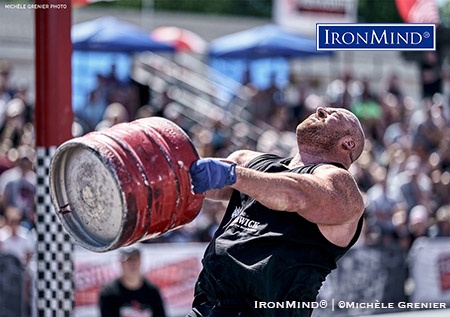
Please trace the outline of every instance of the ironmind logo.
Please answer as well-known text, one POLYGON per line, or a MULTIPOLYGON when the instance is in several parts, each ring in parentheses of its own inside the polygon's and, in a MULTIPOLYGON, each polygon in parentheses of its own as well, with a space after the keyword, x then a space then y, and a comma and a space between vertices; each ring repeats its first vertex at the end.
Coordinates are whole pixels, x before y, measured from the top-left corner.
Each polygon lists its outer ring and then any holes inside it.
POLYGON ((334 24, 318 23, 316 27, 317 50, 331 50, 335 51, 342 50, 391 50, 408 51, 419 50, 423 51, 436 49, 436 28, 435 24, 334 24))

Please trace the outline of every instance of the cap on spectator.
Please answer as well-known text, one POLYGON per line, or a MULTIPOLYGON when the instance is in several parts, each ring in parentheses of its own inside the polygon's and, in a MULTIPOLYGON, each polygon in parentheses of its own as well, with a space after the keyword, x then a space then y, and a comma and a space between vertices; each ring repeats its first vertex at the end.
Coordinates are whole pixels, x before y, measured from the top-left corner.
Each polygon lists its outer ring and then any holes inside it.
POLYGON ((121 261, 125 261, 128 260, 131 256, 135 255, 139 255, 141 254, 140 249, 138 246, 134 245, 120 249, 119 252, 119 257, 121 261))

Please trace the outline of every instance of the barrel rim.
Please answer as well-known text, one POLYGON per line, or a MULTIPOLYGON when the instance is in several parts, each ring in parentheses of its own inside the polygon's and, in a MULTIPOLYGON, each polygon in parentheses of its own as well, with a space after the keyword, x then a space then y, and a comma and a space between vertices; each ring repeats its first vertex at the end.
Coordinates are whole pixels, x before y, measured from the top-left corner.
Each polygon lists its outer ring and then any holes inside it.
MULTIPOLYGON (((67 141, 60 145, 56 150, 50 161, 49 175, 50 193, 51 198, 56 214, 67 233, 81 246, 91 251, 98 252, 104 252, 113 250, 119 247, 117 243, 121 241, 124 232, 123 228, 126 221, 126 200, 123 193, 118 185, 120 181, 115 171, 111 168, 106 159, 100 154, 99 150, 89 146, 84 143, 79 141, 75 138, 67 141), (111 241, 100 246, 95 246, 92 244, 84 242, 95 240, 88 235, 84 235, 89 240, 83 240, 77 231, 73 230, 73 224, 66 218, 66 214, 59 212, 60 206, 59 199, 62 199, 61 195, 65 189, 60 188, 60 195, 57 194, 57 190, 55 185, 56 181, 56 177, 60 176, 64 169, 57 171, 58 164, 58 160, 63 160, 65 155, 67 155, 66 151, 73 148, 81 148, 94 154, 96 158, 101 161, 115 181, 114 187, 116 186, 122 208, 121 215, 122 213, 120 229, 116 237, 111 241)), ((65 165, 59 162, 59 167, 65 168, 65 165)))

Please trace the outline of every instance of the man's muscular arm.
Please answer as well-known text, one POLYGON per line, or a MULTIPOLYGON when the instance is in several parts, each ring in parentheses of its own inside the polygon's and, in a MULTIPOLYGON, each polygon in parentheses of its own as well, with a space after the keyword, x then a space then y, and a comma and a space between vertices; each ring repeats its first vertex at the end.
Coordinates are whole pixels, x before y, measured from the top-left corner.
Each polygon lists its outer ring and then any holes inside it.
POLYGON ((236 168, 237 180, 231 187, 255 199, 262 204, 271 209, 283 211, 296 212, 308 220, 321 225, 337 225, 351 222, 360 216, 364 208, 362 197, 352 176, 346 171, 331 165, 324 165, 317 168, 313 174, 281 173, 265 173, 241 167, 236 168))
MULTIPOLYGON (((220 159, 221 161, 231 163, 235 163, 239 166, 245 166, 249 161, 258 156, 264 153, 254 151, 246 150, 239 150, 231 154, 225 159, 220 159)), ((221 200, 226 201, 230 199, 232 194, 233 188, 227 186, 221 189, 213 189, 206 192, 205 198, 213 200, 221 200)))
POLYGON ((227 159, 222 161, 234 164, 223 164, 216 160, 199 160, 198 164, 190 171, 193 178, 194 190, 207 192, 207 198, 224 200, 230 198, 233 188, 253 198, 270 209, 291 212, 296 212, 308 220, 319 225, 337 225, 353 223, 359 218, 364 209, 362 197, 352 176, 346 170, 330 165, 323 165, 318 167, 313 174, 301 174, 285 172, 277 173, 265 173, 244 167, 250 160, 263 153, 249 151, 238 151, 230 155, 227 159), (216 190, 210 190, 213 188, 221 188, 216 190))

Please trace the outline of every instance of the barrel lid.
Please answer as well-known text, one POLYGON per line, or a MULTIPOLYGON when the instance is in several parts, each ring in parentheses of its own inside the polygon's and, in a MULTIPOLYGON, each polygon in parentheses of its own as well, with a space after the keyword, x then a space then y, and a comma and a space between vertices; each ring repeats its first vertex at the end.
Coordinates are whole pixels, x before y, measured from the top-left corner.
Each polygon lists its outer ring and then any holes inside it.
POLYGON ((71 140, 60 146, 56 151, 50 165, 50 194, 58 216, 64 228, 80 245, 92 251, 101 252, 114 249, 116 243, 120 237, 123 229, 124 216, 126 215, 122 194, 113 170, 109 166, 107 161, 93 148, 82 143, 71 140))

